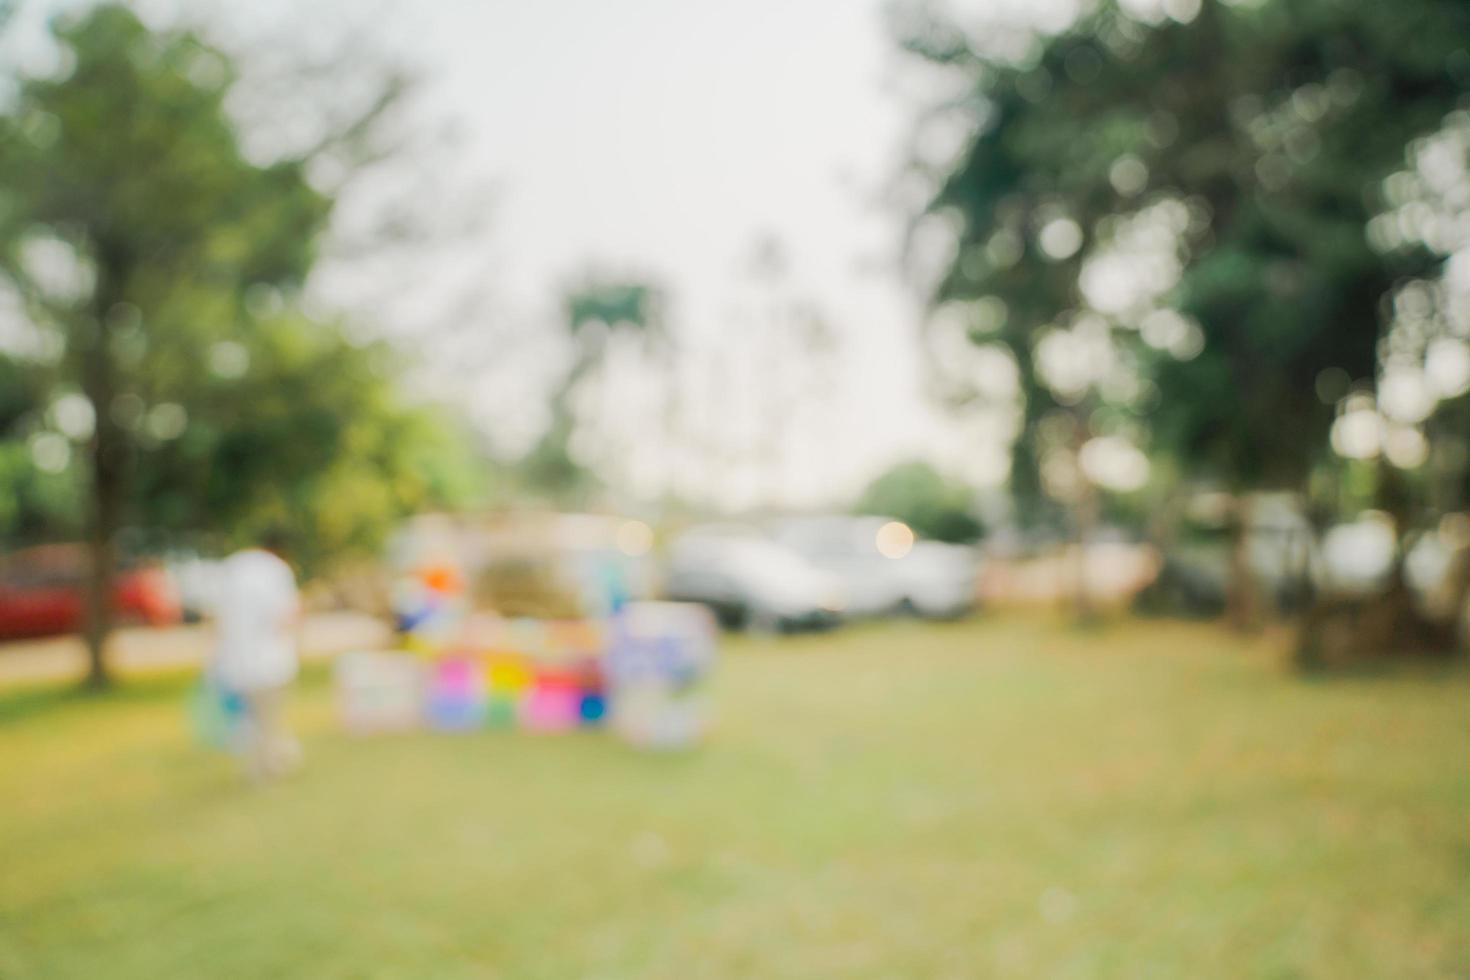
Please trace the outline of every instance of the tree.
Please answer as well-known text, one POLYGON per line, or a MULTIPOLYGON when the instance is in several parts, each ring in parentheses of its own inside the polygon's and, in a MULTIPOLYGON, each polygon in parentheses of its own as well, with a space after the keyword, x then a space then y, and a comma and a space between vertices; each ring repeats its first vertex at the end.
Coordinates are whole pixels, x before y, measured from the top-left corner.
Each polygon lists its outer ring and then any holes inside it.
MULTIPOLYGON (((265 163, 246 156, 225 105, 234 83, 231 62, 189 30, 151 31, 123 6, 110 3, 56 23, 55 34, 68 66, 61 75, 20 78, 16 97, 0 117, 0 280, 44 343, 28 365, 42 391, 53 396, 75 393, 92 416, 85 454, 89 684, 103 686, 108 678, 105 653, 118 531, 140 501, 155 514, 175 504, 157 490, 171 464, 187 469, 181 461, 207 426, 185 433, 190 411, 210 417, 202 393, 210 370, 227 375, 277 342, 263 312, 289 302, 310 269, 333 203, 306 178, 310 163, 341 139, 358 140, 392 99, 390 94, 302 153, 265 163), (177 439, 180 459, 144 467, 160 444, 177 439)), ((294 417, 254 450, 268 448, 272 457, 300 447, 304 472, 312 470, 313 439, 294 417)), ((194 459, 256 466, 247 432, 236 428, 194 459)), ((329 367, 319 363, 305 390, 326 384, 351 351, 339 340, 329 367)), ((242 405, 218 390, 217 424, 242 405)), ((206 491, 201 507, 222 507, 220 495, 206 491)))
POLYGON ((142 528, 210 541, 218 548, 231 548, 255 541, 268 526, 285 532, 291 541, 293 557, 310 573, 343 558, 372 554, 398 517, 429 507, 464 505, 482 496, 483 476, 469 438, 434 406, 409 404, 398 391, 397 354, 384 344, 354 345, 336 324, 314 324, 289 311, 255 323, 247 343, 228 341, 219 351, 241 356, 240 370, 207 376, 181 393, 189 421, 172 439, 145 432, 138 446, 133 516, 142 528))
POLYGON ((662 309, 664 300, 661 291, 650 283, 636 279, 590 276, 583 282, 567 291, 563 299, 563 323, 572 347, 571 365, 552 397, 552 417, 548 430, 526 460, 523 468, 529 485, 554 499, 571 500, 583 497, 593 485, 598 477, 573 457, 571 444, 578 422, 573 402, 576 391, 603 364, 609 342, 616 334, 638 336, 647 350, 660 354, 668 348, 662 309))
POLYGON ((970 494, 967 488, 948 480, 929 464, 921 461, 913 461, 895 465, 874 479, 862 493, 855 507, 858 513, 893 517, 903 521, 921 536, 951 543, 973 543, 980 537, 983 528, 972 512, 970 494))
POLYGON ((1205 0, 1194 14, 1144 25, 1113 4, 1102 5, 1060 33, 1039 39, 1019 61, 987 57, 954 25, 929 19, 908 28, 906 45, 931 62, 952 67, 968 79, 969 91, 955 108, 976 134, 954 164, 941 168, 929 213, 955 216, 960 229, 957 252, 936 289, 937 302, 1002 297, 1010 312, 994 335, 975 338, 1009 345, 1022 368, 1026 421, 1016 472, 1023 479, 1040 469, 1048 420, 1060 417, 1076 442, 1092 438, 1097 408, 1130 411, 1156 450, 1174 454, 1190 476, 1213 479, 1240 494, 1266 488, 1301 489, 1326 448, 1337 407, 1317 396, 1317 381, 1330 369, 1371 384, 1385 323, 1381 305, 1398 277, 1423 273, 1435 260, 1423 249, 1384 254, 1371 246, 1364 228, 1382 206, 1382 181, 1402 164, 1409 141, 1435 129, 1467 90, 1461 41, 1470 29, 1470 9, 1449 0, 1422 0, 1389 6, 1360 0, 1238 5, 1205 0), (1164 244, 1150 258, 1163 273, 1130 282, 1128 248, 1143 236, 1164 244), (1141 384, 1117 385, 1087 366, 1110 360, 1127 363, 1141 384), (1111 355, 1077 356, 1083 329, 1111 355))

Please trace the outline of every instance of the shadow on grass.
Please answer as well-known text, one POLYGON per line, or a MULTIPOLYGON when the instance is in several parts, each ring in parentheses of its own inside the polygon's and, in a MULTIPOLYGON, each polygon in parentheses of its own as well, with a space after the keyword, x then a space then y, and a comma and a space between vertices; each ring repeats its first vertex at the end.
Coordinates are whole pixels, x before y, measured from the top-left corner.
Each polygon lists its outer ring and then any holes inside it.
MULTIPOLYGON (((180 668, 116 678, 108 689, 96 690, 77 682, 41 683, 0 690, 0 727, 19 723, 33 717, 49 713, 182 700, 198 679, 198 668, 180 668)), ((303 665, 297 687, 308 689, 326 685, 330 675, 330 665, 318 662, 303 665)))
POLYGON ((163 673, 117 679, 106 689, 96 690, 75 682, 28 685, 0 693, 0 725, 13 724, 43 713, 84 709, 107 705, 143 704, 180 696, 193 683, 196 673, 192 671, 172 671, 163 673))
POLYGON ((1422 653, 1418 654, 1399 654, 1345 665, 1304 667, 1295 664, 1291 669, 1291 676, 1306 683, 1326 685, 1374 682, 1427 682, 1470 681, 1470 656, 1464 653, 1422 653))

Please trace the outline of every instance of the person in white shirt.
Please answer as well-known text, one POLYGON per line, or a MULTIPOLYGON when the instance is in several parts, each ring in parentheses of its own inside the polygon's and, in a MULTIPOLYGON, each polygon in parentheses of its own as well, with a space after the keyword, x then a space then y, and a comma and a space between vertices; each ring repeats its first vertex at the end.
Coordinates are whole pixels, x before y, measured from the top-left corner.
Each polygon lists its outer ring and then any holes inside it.
POLYGON ((301 611, 294 573, 282 556, 284 549, 281 534, 267 533, 259 547, 241 550, 223 562, 216 617, 216 642, 211 668, 213 679, 222 688, 237 695, 243 704, 243 718, 237 746, 249 777, 260 780, 283 774, 300 763, 300 746, 285 725, 283 714, 285 695, 298 670, 294 631, 301 611))

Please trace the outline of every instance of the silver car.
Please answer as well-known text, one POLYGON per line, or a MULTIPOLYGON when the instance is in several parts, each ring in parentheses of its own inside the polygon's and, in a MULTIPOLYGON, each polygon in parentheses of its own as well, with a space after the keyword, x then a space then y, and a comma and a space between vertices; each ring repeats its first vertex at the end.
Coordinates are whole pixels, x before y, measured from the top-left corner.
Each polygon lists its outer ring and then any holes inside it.
POLYGON ((847 605, 839 577, 815 567, 797 553, 750 529, 721 526, 691 530, 675 541, 670 549, 665 586, 669 599, 701 603, 709 607, 724 626, 770 632, 832 627, 840 621, 847 605))
POLYGON ((960 617, 972 609, 977 600, 979 563, 977 551, 969 547, 919 539, 905 523, 888 518, 831 515, 788 519, 775 527, 775 539, 798 553, 814 565, 838 577, 844 588, 851 615, 872 616, 906 612, 932 618, 960 617))

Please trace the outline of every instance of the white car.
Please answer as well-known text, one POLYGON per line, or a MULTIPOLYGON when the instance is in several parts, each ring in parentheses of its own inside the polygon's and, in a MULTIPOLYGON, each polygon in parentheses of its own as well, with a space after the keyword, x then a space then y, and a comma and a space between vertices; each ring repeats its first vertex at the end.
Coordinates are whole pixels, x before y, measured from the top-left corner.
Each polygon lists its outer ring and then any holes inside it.
POLYGON ((847 605, 839 578, 817 568, 791 550, 749 529, 718 526, 690 531, 678 539, 670 549, 665 586, 669 599, 701 603, 709 607, 724 625, 762 631, 784 631, 807 628, 825 628, 838 624, 847 605))
POLYGON ((918 540, 907 524, 887 518, 833 515, 790 519, 775 527, 776 540, 794 550, 816 566, 837 576, 845 588, 849 613, 866 617, 906 611, 930 618, 955 617, 970 611, 976 603, 979 565, 977 551, 966 546, 918 540))

